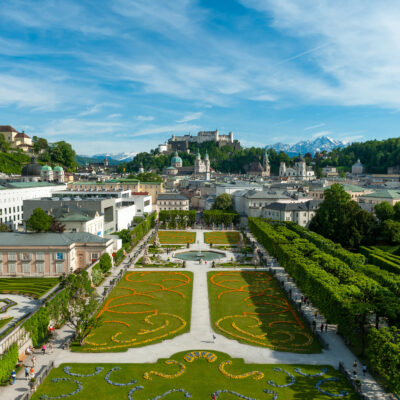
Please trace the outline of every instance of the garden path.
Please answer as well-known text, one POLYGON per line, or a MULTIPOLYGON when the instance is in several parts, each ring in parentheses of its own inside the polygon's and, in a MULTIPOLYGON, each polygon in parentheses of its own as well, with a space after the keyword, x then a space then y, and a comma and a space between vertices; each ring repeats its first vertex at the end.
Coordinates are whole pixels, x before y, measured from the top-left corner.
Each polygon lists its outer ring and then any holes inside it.
MULTIPOLYGON (((243 344, 215 333, 216 339, 214 344, 212 338, 213 332, 210 321, 207 279, 207 273, 210 269, 210 264, 200 264, 196 262, 187 262, 187 270, 193 272, 193 296, 190 332, 159 343, 139 348, 131 348, 122 353, 82 353, 70 352, 57 347, 51 355, 38 355, 38 372, 42 365, 46 365, 53 360, 56 366, 62 363, 154 363, 160 358, 168 358, 175 353, 194 349, 223 351, 236 358, 243 358, 247 363, 278 364, 303 364, 324 365, 329 364, 338 369, 339 362, 343 363, 347 369, 351 369, 355 357, 336 333, 332 330, 324 334, 325 339, 329 344, 329 350, 324 350, 319 354, 300 354, 276 351, 264 348, 243 344)), ((380 400, 388 398, 378 384, 368 373, 366 377, 361 376, 361 363, 358 361, 360 377, 363 383, 363 390, 370 400, 380 400)), ((0 397, 6 399, 19 399, 27 390, 27 384, 24 380, 22 374, 19 374, 16 385, 0 388, 0 397)), ((209 246, 204 244, 202 231, 198 230, 197 240, 200 242, 191 246, 191 250, 205 249, 209 246)), ((60 343, 70 330, 67 326, 59 331, 60 343)), ((211 271, 228 271, 228 268, 216 268, 211 271)), ((307 310, 313 319, 313 309, 307 310)), ((150 269, 146 271, 159 271, 159 269, 150 269)), ((114 271, 118 273, 122 266, 114 271)), ((162 269, 176 271, 176 269, 162 269)))

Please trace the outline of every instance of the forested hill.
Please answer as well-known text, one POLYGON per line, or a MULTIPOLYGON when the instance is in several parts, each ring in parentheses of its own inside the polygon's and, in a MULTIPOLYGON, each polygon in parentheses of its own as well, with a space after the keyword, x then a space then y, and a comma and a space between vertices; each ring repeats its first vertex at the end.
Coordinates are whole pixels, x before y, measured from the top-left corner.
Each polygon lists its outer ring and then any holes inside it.
MULTIPOLYGON (((231 146, 227 145, 220 148, 217 143, 211 142, 206 142, 201 145, 193 144, 190 145, 191 153, 179 152, 179 156, 183 159, 183 166, 193 166, 198 149, 203 159, 207 151, 211 162, 211 167, 215 170, 226 173, 244 173, 249 165, 254 162, 262 162, 265 152, 264 148, 249 148, 235 149, 231 146)), ((142 162, 145 170, 153 169, 159 172, 164 168, 170 165, 173 154, 159 154, 153 149, 150 153, 145 152, 137 154, 132 162, 122 163, 118 168, 122 172, 124 168, 128 172, 137 172, 142 162)), ((279 169, 279 165, 282 160, 289 163, 291 159, 287 154, 282 152, 278 153, 274 149, 269 149, 268 152, 272 172, 277 174, 279 169)))
POLYGON ((321 167, 328 165, 345 167, 349 170, 351 167, 357 160, 359 158, 366 168, 366 172, 371 173, 386 173, 388 167, 396 166, 400 165, 400 138, 390 138, 392 139, 380 140, 372 140, 360 143, 354 143, 345 148, 335 149, 327 154, 327 158, 323 159, 320 163, 321 167))

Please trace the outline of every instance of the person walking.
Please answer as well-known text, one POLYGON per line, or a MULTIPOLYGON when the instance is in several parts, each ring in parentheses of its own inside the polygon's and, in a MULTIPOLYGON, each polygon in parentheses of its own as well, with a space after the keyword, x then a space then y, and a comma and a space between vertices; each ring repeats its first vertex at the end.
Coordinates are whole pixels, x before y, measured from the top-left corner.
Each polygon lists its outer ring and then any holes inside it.
POLYGON ((16 372, 14 369, 11 373, 11 378, 12 382, 11 383, 12 385, 15 384, 16 378, 16 372))
POLYGON ((31 379, 35 378, 35 371, 33 367, 30 369, 30 375, 31 379))
POLYGON ((216 340, 216 335, 214 334, 212 335, 213 341, 214 344, 216 340))
POLYGON ((45 343, 42 347, 42 354, 45 355, 46 351, 46 347, 45 343))
POLYGON ((25 366, 25 379, 28 380, 29 378, 29 370, 28 366, 25 366))
POLYGON ((32 366, 34 367, 36 362, 36 358, 34 355, 32 358, 32 366))
POLYGON ((365 364, 363 364, 362 368, 363 376, 365 376, 367 372, 367 365, 365 364))
POLYGON ((314 333, 316 330, 316 323, 315 318, 312 322, 312 329, 314 333))
POLYGON ((329 324, 325 323, 325 332, 328 332, 328 325, 329 324))
POLYGON ((320 328, 321 332, 322 334, 324 330, 324 324, 322 323, 320 328))
POLYGON ((51 341, 49 344, 49 349, 50 353, 53 353, 53 344, 51 341))
POLYGON ((314 318, 317 318, 318 314, 318 312, 316 309, 314 312, 314 318))

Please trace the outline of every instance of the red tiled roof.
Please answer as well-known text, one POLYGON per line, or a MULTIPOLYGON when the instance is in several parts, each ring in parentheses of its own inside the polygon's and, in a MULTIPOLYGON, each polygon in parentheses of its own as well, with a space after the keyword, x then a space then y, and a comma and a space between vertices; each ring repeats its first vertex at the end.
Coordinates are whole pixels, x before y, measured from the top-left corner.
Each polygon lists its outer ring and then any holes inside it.
POLYGON ((132 197, 133 196, 138 195, 147 195, 150 193, 146 192, 131 192, 132 197))
POLYGON ((20 133, 19 132, 16 136, 16 138, 31 138, 23 132, 20 133))
POLYGON ((18 133, 19 132, 15 130, 12 126, 8 125, 0 125, 0 132, 14 132, 18 133))

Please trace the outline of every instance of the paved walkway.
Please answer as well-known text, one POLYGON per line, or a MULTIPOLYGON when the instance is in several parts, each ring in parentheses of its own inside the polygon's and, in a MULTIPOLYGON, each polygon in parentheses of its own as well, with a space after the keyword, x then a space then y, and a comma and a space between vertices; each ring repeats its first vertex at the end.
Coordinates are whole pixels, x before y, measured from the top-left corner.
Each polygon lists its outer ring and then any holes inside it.
MULTIPOLYGON (((197 349, 206 350, 215 350, 225 352, 233 357, 242 358, 248 363, 273 364, 284 363, 320 364, 328 364, 337 369, 339 362, 343 362, 347 369, 351 369, 355 358, 353 355, 333 329, 323 335, 329 344, 329 350, 324 350, 319 354, 300 354, 276 351, 244 344, 215 333, 216 339, 213 344, 213 331, 210 321, 207 280, 207 272, 211 270, 210 265, 200 264, 196 262, 187 262, 187 270, 194 273, 193 288, 193 296, 190 332, 184 334, 163 342, 139 348, 131 348, 127 351, 122 353, 74 353, 58 348, 51 355, 37 356, 39 365, 47 364, 53 360, 56 366, 62 363, 116 363, 146 363, 155 362, 160 358, 167 358, 178 352, 197 349)), ((363 389, 370 399, 387 399, 383 392, 370 375, 362 378, 361 369, 361 364, 359 361, 359 376, 363 382, 363 389)), ((5 388, 0 388, 0 397, 7 399, 18 399, 22 393, 27 391, 27 384, 20 373, 15 386, 9 386, 5 388)), ((197 231, 199 243, 191 246, 191 250, 204 250, 209 246, 203 243, 203 231, 197 231)), ((71 331, 70 327, 65 327, 59 331, 60 338, 65 338, 71 331)), ((228 268, 216 268, 211 271, 228 271, 228 268)), ((160 269, 149 269, 145 271, 160 271, 160 269)), ((307 311, 313 315, 311 307, 307 311)), ((176 271, 176 269, 162 269, 176 271)), ((275 268, 282 270, 279 266, 275 268)), ((115 272, 119 272, 120 267, 115 272)))

